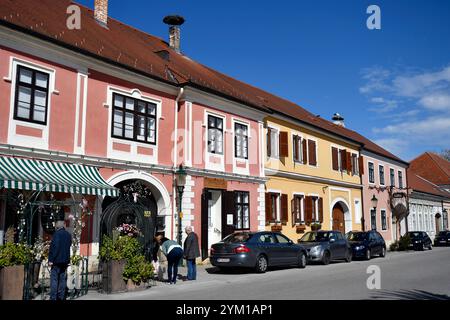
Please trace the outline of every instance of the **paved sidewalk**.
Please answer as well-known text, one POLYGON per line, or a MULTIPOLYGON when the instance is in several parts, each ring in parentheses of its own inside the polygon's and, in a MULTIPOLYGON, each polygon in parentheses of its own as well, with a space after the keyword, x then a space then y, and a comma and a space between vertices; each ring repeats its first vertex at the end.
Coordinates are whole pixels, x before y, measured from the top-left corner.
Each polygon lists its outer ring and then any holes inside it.
MULTIPOLYGON (((93 291, 79 299, 106 300, 167 300, 205 299, 210 300, 239 300, 243 299, 264 300, 317 299, 450 299, 450 274, 447 269, 450 264, 450 248, 434 248, 430 251, 418 252, 388 252, 385 258, 374 258, 369 261, 359 260, 350 263, 340 262, 333 262, 329 265, 308 265, 304 270, 295 267, 272 269, 263 274, 238 270, 222 272, 211 266, 198 266, 198 281, 179 281, 174 285, 158 282, 156 286, 141 291, 116 294, 103 294, 93 291), (381 279, 381 290, 372 290, 367 287, 367 281, 370 274, 367 269, 374 266, 379 267, 381 279)), ((185 276, 187 272, 186 268, 180 268, 180 275, 185 276)))
MULTIPOLYGON (((128 292, 109 294, 100 293, 94 290, 90 290, 88 294, 79 298, 78 300, 109 300, 134 299, 146 294, 150 292, 149 290, 156 291, 166 291, 167 289, 171 289, 175 286, 181 288, 179 289, 189 287, 196 284, 205 283, 213 281, 214 282, 219 281, 214 277, 215 269, 212 265, 197 265, 197 280, 193 281, 189 281, 186 279, 187 271, 187 267, 178 267, 178 279, 176 285, 171 285, 165 282, 155 281, 156 285, 146 289, 138 291, 128 292), (213 272, 208 274, 208 270, 213 272)), ((165 276, 167 279, 167 272, 165 276)))

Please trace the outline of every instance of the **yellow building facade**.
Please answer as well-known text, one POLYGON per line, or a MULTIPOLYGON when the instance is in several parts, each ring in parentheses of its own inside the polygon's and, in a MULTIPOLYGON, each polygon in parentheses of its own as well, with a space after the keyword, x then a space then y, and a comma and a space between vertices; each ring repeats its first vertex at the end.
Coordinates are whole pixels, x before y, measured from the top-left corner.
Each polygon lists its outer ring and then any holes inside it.
POLYGON ((361 160, 359 152, 360 147, 358 143, 301 123, 281 118, 269 117, 265 119, 266 135, 266 144, 265 173, 267 178, 265 194, 266 230, 280 231, 295 242, 313 228, 320 228, 324 230, 339 230, 345 233, 352 230, 361 230, 362 208, 362 191, 360 171, 364 169, 358 164, 361 160))

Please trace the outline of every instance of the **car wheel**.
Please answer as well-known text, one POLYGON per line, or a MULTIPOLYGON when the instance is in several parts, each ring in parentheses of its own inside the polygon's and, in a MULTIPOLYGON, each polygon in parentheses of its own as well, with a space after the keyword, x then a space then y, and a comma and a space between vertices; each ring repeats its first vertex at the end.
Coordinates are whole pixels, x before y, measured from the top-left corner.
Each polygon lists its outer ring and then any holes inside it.
POLYGON ((366 260, 370 260, 371 258, 371 253, 370 249, 368 249, 366 250, 366 254, 365 258, 366 260))
POLYGON ((301 268, 305 268, 307 263, 307 261, 305 253, 301 252, 303 253, 300 253, 298 260, 298 267, 301 268))
POLYGON ((425 249, 425 244, 422 244, 421 249, 420 247, 420 251, 424 251, 425 249))
POLYGON ((432 250, 432 245, 431 242, 428 248, 430 250, 432 250))
POLYGON ((384 247, 383 246, 381 252, 380 256, 384 258, 386 255, 386 248, 384 247))
POLYGON ((261 256, 258 257, 256 267, 256 272, 261 273, 265 273, 267 270, 268 266, 268 262, 266 257, 261 255, 261 256))
POLYGON ((352 253, 352 251, 351 250, 347 250, 347 255, 345 259, 346 262, 349 263, 352 261, 352 256, 353 258, 352 253))
POLYGON ((330 252, 328 251, 326 251, 323 253, 322 264, 327 265, 330 263, 331 257, 330 252))

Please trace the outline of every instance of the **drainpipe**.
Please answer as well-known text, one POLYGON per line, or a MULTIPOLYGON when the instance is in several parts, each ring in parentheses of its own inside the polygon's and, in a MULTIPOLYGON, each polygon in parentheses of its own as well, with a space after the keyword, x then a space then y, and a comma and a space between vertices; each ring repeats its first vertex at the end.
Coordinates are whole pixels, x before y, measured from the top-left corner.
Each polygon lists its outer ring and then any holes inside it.
MULTIPOLYGON (((177 163, 177 156, 178 152, 177 148, 178 134, 178 119, 179 105, 179 101, 182 96, 184 92, 184 88, 182 87, 181 87, 175 100, 174 109, 174 135, 173 158, 173 168, 177 168, 178 164, 177 163)), ((176 214, 177 208, 176 202, 177 194, 175 179, 175 176, 173 176, 173 191, 172 189, 173 200, 172 198, 173 203, 172 207, 173 217, 171 220, 172 229, 171 227, 172 238, 175 239, 176 237, 174 225, 174 218, 176 214)))

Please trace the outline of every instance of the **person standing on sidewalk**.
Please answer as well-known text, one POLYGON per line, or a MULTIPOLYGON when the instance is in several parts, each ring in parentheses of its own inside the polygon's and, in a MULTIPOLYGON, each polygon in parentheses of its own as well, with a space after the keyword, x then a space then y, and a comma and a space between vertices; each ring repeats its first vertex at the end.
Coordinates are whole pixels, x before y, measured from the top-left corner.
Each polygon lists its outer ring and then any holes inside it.
POLYGON ((196 280, 196 257, 200 257, 200 253, 198 240, 198 236, 193 231, 191 226, 187 226, 185 229, 187 236, 184 243, 184 257, 187 262, 187 280, 196 280))
POLYGON ((157 237, 159 243, 161 247, 162 252, 166 255, 168 264, 168 280, 169 284, 176 284, 178 273, 178 267, 179 263, 183 256, 183 250, 181 246, 175 241, 164 238, 161 235, 157 237))
POLYGON ((65 300, 65 296, 67 276, 66 271, 70 261, 70 250, 72 243, 72 239, 70 233, 65 230, 64 225, 64 218, 60 217, 55 225, 56 229, 51 242, 49 251, 48 264, 51 268, 50 281, 50 300, 65 300))

